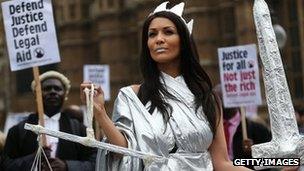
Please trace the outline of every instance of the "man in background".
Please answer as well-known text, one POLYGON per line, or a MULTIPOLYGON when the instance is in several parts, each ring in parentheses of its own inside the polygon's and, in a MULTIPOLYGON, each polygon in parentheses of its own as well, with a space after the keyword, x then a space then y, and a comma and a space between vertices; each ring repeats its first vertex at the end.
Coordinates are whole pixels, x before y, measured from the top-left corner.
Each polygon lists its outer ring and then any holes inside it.
MULTIPOLYGON (((246 127, 248 138, 248 140, 244 140, 243 137, 240 107, 230 108, 226 108, 222 102, 223 114, 223 118, 224 130, 227 148, 228 153, 230 160, 237 159, 247 159, 252 158, 251 149, 251 145, 256 144, 264 143, 271 140, 271 133, 267 127, 260 123, 251 120, 246 117, 246 127)), ((214 90, 219 96, 223 100, 222 95, 221 86, 217 85, 214 90)), ((244 166, 248 168, 253 169, 253 166, 244 166)), ((266 171, 271 169, 265 169, 266 171)))
MULTIPOLYGON (((70 87, 70 81, 65 76, 58 72, 54 71, 49 71, 39 76, 41 84, 44 112, 45 112, 44 119, 45 128, 57 131, 60 131, 80 136, 86 136, 86 129, 80 122, 75 119, 72 119, 67 112, 61 112, 63 104, 67 97, 70 87)), ((37 135, 31 131, 25 130, 24 127, 25 123, 38 124, 38 113, 29 114, 28 118, 13 127, 9 130, 4 149, 4 155, 6 156, 6 160, 4 164, 4 168, 11 171, 22 170, 30 170, 33 163, 38 148, 37 135)), ((78 171, 94 170, 96 153, 95 149, 84 146, 80 144, 64 140, 49 136, 46 136, 47 144, 44 148, 46 152, 51 168, 58 171, 78 171)), ((32 90, 35 91, 35 83, 33 80, 32 85, 32 90)), ((42 166, 47 167, 43 169, 48 168, 45 162, 42 166)))

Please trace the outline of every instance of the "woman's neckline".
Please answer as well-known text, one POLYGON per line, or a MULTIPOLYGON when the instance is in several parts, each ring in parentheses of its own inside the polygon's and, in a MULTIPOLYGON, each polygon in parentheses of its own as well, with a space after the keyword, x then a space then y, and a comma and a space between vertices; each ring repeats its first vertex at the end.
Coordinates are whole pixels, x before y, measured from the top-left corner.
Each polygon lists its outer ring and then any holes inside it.
POLYGON ((174 77, 175 76, 172 76, 169 74, 165 72, 161 71, 161 74, 163 74, 163 76, 168 77, 173 79, 177 79, 181 77, 183 76, 180 74, 174 77))

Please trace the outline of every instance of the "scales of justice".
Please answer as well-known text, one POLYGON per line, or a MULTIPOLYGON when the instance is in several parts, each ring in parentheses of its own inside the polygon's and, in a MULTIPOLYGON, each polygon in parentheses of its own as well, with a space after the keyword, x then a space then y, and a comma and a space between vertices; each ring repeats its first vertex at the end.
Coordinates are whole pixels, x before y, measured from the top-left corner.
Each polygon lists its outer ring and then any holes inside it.
MULTIPOLYGON (((253 10, 259 48, 260 57, 263 64, 263 77, 271 127, 272 139, 270 142, 258 144, 252 146, 252 154, 253 158, 299 158, 302 166, 304 163, 304 137, 299 134, 290 93, 288 87, 286 78, 274 32, 268 7, 264 0, 255 0, 253 10)), ((106 150, 143 159, 144 163, 147 164, 154 160, 163 160, 165 157, 129 149, 95 140, 94 135, 94 131, 92 127, 93 113, 93 96, 94 88, 92 84, 91 89, 86 88, 84 91, 86 95, 86 101, 87 109, 86 116, 88 120, 87 135, 86 137, 82 137, 58 131, 49 130, 39 125, 25 124, 25 129, 32 131, 39 135, 43 134, 75 142, 87 146, 106 150)), ((257 166, 256 169, 272 168, 265 166, 257 166)), ((43 152, 41 144, 41 142, 37 154, 43 152)), ((37 162, 40 155, 36 155, 38 156, 33 165, 37 162)))

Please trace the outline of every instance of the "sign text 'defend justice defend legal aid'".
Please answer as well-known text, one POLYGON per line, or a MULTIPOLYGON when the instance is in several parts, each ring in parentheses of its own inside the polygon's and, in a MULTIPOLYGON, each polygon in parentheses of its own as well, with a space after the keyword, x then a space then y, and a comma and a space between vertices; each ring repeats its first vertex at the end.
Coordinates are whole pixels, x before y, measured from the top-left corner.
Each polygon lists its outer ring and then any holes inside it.
POLYGON ((16 0, 12 1, 8 1, 1 3, 2 7, 5 29, 7 45, 10 61, 11 70, 14 71, 32 67, 50 64, 60 62, 60 59, 57 41, 55 29, 53 16, 52 5, 50 0, 16 0))

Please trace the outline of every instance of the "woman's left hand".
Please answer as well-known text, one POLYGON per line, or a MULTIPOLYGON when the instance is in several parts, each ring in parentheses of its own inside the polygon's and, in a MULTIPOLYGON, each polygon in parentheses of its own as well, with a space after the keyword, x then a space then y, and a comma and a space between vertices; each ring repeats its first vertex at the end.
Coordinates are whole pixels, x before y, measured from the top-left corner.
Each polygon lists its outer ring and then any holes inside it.
MULTIPOLYGON (((105 102, 104 97, 104 93, 100 86, 93 85, 94 89, 93 102, 94 100, 94 108, 95 106, 98 110, 102 110, 106 107, 104 107, 105 102)), ((85 97, 84 89, 86 88, 91 89, 92 83, 90 82, 83 82, 80 86, 80 90, 81 100, 84 104, 86 100, 85 97)))

